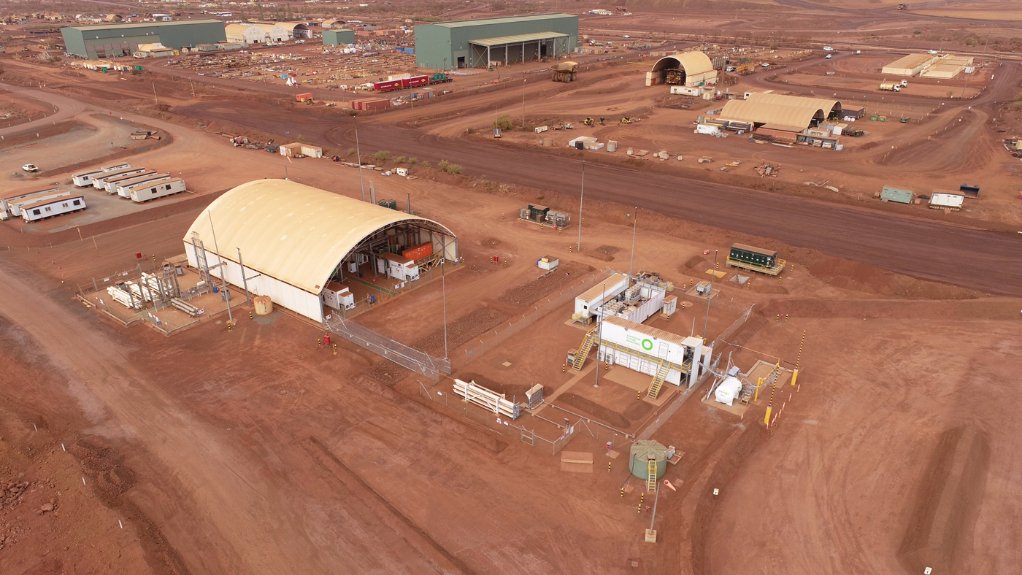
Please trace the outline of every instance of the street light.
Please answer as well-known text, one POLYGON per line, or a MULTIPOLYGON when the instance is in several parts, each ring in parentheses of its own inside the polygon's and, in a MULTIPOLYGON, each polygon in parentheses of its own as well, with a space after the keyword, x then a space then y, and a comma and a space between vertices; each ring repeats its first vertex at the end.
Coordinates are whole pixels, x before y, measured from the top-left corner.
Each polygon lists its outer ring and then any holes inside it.
POLYGON ((576 251, 581 252, 582 228, 583 200, 584 202, 584 158, 581 158, 581 186, 579 210, 578 231, 578 237, 576 251))
POLYGON ((718 250, 714 249, 714 265, 713 274, 711 274, 711 286, 709 292, 707 295, 707 302, 706 313, 704 323, 703 337, 707 339, 708 333, 708 320, 710 309, 711 300, 714 295, 715 289, 713 280, 716 276, 718 250))
POLYGON ((357 125, 357 115, 353 115, 354 128, 356 144, 356 149, 360 184, 361 200, 365 202, 365 193, 363 171, 360 153, 360 149, 357 125))

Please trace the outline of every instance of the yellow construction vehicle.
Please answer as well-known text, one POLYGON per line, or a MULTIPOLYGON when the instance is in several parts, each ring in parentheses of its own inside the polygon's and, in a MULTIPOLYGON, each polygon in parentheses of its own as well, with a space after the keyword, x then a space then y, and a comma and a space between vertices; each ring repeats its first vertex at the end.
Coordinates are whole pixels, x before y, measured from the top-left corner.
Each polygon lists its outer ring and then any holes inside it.
POLYGON ((594 126, 595 122, 593 118, 591 117, 587 117, 583 120, 583 124, 588 127, 590 127, 594 126))

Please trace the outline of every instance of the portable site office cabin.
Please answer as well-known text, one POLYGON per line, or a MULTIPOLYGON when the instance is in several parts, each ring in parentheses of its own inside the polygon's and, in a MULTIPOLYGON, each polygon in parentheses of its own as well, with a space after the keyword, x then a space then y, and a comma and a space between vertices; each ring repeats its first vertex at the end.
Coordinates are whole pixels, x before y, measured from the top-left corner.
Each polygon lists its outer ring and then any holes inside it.
POLYGON ((64 197, 50 198, 41 200, 37 202, 24 205, 21 213, 22 217, 25 222, 32 222, 64 214, 86 209, 85 197, 81 195, 69 196, 64 197))
POLYGON ((110 178, 104 180, 103 185, 103 190, 110 194, 116 194, 117 185, 125 181, 146 176, 150 176, 156 173, 155 170, 144 169, 143 171, 137 174, 126 174, 110 178))
POLYGON ((33 204, 39 201, 67 197, 71 195, 71 191, 62 191, 53 189, 28 196, 17 200, 9 204, 11 215, 17 217, 21 216, 25 206, 33 204))
POLYGON ((93 187, 101 190, 105 190, 105 182, 109 179, 118 177, 124 175, 140 174, 146 170, 143 168, 127 168, 115 170, 110 172, 93 177, 93 187))
POLYGON ((29 197, 50 192, 56 192, 58 188, 46 188, 48 189, 37 190, 26 192, 11 192, 0 198, 0 212, 17 216, 19 214, 14 214, 12 208, 12 204, 16 203, 29 197))
POLYGON ((119 164, 85 172, 72 175, 72 181, 75 186, 80 187, 88 187, 93 186, 93 179, 101 174, 132 167, 128 164, 119 164))
POLYGON ((155 199, 179 193, 186 191, 186 186, 184 180, 177 178, 168 178, 166 179, 139 184, 128 189, 128 193, 131 200, 137 203, 143 203, 155 199))
POLYGON ((147 175, 134 177, 118 182, 115 187, 115 191, 117 195, 123 198, 130 198, 129 189, 134 186, 145 183, 165 179, 170 177, 170 174, 166 173, 157 173, 155 172, 147 175))

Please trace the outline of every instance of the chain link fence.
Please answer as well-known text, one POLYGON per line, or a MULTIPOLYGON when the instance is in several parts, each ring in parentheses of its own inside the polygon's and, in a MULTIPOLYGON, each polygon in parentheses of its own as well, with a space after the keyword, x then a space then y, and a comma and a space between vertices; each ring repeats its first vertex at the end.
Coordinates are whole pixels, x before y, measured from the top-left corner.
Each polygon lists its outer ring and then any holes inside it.
POLYGON ((335 315, 324 322, 328 330, 363 348, 395 363, 413 372, 418 373, 434 381, 438 380, 441 374, 450 375, 452 371, 450 360, 437 358, 374 331, 365 326, 335 315))

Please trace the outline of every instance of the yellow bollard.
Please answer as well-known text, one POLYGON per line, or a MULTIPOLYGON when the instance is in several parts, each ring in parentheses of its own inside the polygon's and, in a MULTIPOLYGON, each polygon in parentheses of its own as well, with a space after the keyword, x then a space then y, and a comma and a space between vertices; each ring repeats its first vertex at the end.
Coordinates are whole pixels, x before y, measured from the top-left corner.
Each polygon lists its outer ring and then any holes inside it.
POLYGON ((772 406, 767 406, 764 419, 764 424, 769 428, 772 411, 772 406))
POLYGON ((791 382, 792 387, 796 386, 797 379, 799 374, 799 369, 795 368, 793 371, 791 382))
POLYGON ((636 400, 641 400, 641 390, 638 390, 636 396, 636 400))
POLYGON ((620 490, 620 496, 623 498, 625 495, 625 489, 622 487, 620 490))
POLYGON ((612 469, 612 461, 608 461, 608 464, 607 467, 609 473, 612 469))

